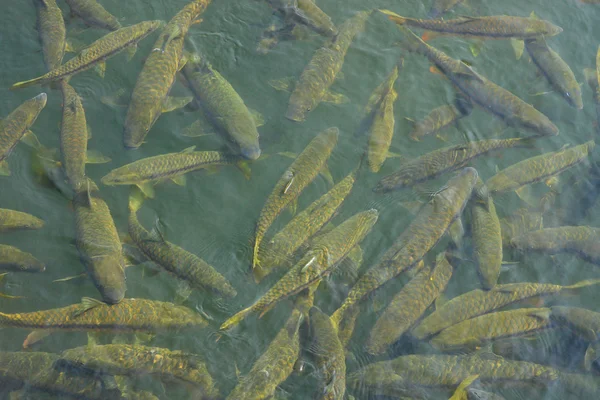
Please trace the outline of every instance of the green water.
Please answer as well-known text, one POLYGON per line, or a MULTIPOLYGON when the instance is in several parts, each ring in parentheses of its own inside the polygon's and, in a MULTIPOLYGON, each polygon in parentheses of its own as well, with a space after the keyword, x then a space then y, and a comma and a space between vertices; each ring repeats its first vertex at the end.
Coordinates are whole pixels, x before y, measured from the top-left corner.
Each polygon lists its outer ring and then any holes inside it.
MULTIPOLYGON (((158 216, 166 225, 167 239, 201 257, 222 273, 239 292, 235 299, 224 301, 197 290, 183 304, 202 309, 214 319, 209 329, 157 335, 150 344, 197 353, 204 357, 223 395, 236 385, 236 364, 243 375, 263 352, 288 316, 292 304, 286 300, 263 318, 249 317, 234 333, 215 344, 214 332, 227 317, 252 303, 282 275, 276 273, 257 286, 249 274, 253 228, 267 195, 292 160, 275 154, 282 151, 299 153, 318 132, 335 125, 341 130, 339 142, 328 163, 336 183, 357 165, 367 140, 355 133, 362 117, 362 109, 373 89, 385 78, 401 55, 406 59, 396 86, 399 96, 395 105, 396 129, 391 151, 409 157, 469 139, 523 136, 527 133, 504 126, 500 121, 478 108, 458 125, 447 130, 448 143, 432 137, 417 143, 407 138, 412 124, 403 117, 421 119, 432 109, 452 101, 455 93, 448 81, 429 72, 429 64, 423 57, 407 53, 395 44, 401 37, 395 26, 378 13, 372 16, 347 53, 342 76, 331 89, 350 98, 350 103, 339 105, 322 103, 300 124, 284 119, 289 93, 275 91, 267 82, 273 78, 298 77, 323 39, 315 34, 302 41, 283 41, 266 56, 254 51, 263 30, 271 21, 271 9, 262 1, 214 0, 202 17, 204 22, 191 28, 187 38, 235 88, 249 107, 262 113, 266 124, 259 128, 262 152, 273 156, 253 163, 251 180, 246 180, 237 168, 225 167, 213 174, 198 172, 189 174, 185 188, 169 183, 158 185, 156 199, 148 200, 138 215, 148 229, 158 216)), ((584 110, 571 109, 556 92, 535 97, 531 94, 552 90, 525 54, 518 62, 508 41, 487 41, 477 58, 468 50, 471 42, 458 38, 436 39, 435 46, 453 57, 469 61, 478 72, 527 101, 551 118, 561 131, 558 137, 540 140, 536 150, 509 150, 473 163, 484 180, 501 169, 523 159, 570 144, 579 144, 595 137, 595 114, 591 93, 583 77, 583 67, 593 67, 600 34, 600 6, 580 4, 577 0, 495 1, 471 0, 468 7, 458 7, 456 14, 528 16, 531 12, 564 28, 563 33, 547 41, 568 62, 583 87, 584 110)), ((58 284, 51 281, 84 272, 74 241, 74 216, 70 204, 57 190, 39 185, 31 168, 32 150, 21 143, 9 158, 12 176, 0 179, 0 207, 28 212, 46 220, 42 230, 2 234, 0 242, 20 247, 47 263, 47 271, 34 275, 9 274, 4 292, 27 297, 19 300, 0 299, 1 312, 21 312, 60 307, 78 302, 82 296, 99 297, 96 289, 87 278, 58 284)), ((93 136, 88 146, 113 159, 108 165, 87 165, 87 174, 97 182, 111 169, 145 157, 178 151, 194 145, 199 150, 224 150, 224 141, 216 135, 193 138, 182 136, 183 129, 198 119, 197 112, 175 111, 161 116, 139 150, 125 150, 122 145, 126 108, 105 106, 99 99, 124 88, 129 95, 157 33, 140 43, 137 55, 128 63, 124 53, 109 60, 104 80, 91 70, 77 75, 70 82, 81 96, 93 136)), ((38 86, 10 93, 10 84, 45 73, 36 27, 36 13, 32 1, 2 1, 0 17, 0 116, 4 116, 41 90, 38 86)), ((372 265, 414 218, 399 202, 415 199, 405 192, 385 197, 370 191, 379 179, 397 169, 402 159, 390 158, 377 175, 365 170, 335 219, 335 224, 369 207, 379 209, 379 222, 363 243, 365 268, 372 265)), ((598 276, 598 268, 569 256, 549 257, 537 255, 521 258, 518 266, 500 276, 501 283, 532 280, 564 284, 598 276)), ((184 0, 101 0, 103 6, 127 25, 150 19, 168 20, 188 3, 184 0)), ((338 24, 366 8, 387 8, 406 16, 425 17, 431 2, 397 1, 319 0, 318 4, 338 24)), ((179 289, 178 281, 165 273, 150 277, 142 268, 127 269, 127 297, 174 301, 179 289)), ((347 363, 350 371, 372 360, 361 348, 377 314, 374 310, 401 286, 399 281, 382 290, 364 306, 350 349, 356 356, 347 363)), ((61 113, 60 92, 48 89, 48 103, 32 129, 45 146, 58 148, 61 113)), ((120 231, 126 233, 128 187, 100 187, 120 231)), ((330 314, 338 307, 348 289, 335 275, 317 294, 316 305, 330 314)), ((280 388, 294 399, 313 398, 316 375, 304 374, 291 376, 280 388)), ((35 350, 55 352, 86 343, 85 333, 57 333, 35 346, 35 350)), ((450 297, 479 286, 474 266, 465 262, 452 279, 447 292, 450 297)), ((15 329, 0 330, 0 351, 18 351, 27 332, 15 329)), ((299 196, 299 211, 328 190, 328 183, 320 176, 299 196)), ((592 288, 567 301, 598 311, 600 296, 592 288)), ((513 194, 495 200, 502 217, 524 204, 513 194)), ((400 342, 388 356, 411 353, 419 348, 416 343, 400 342)), ((104 33, 90 28, 76 37, 88 44, 104 33)), ((600 226, 600 214, 593 207, 581 224, 600 226)), ((170 385, 161 398, 187 398, 182 390, 170 385)), ((562 193, 560 207, 578 207, 577 197, 562 193)), ((292 218, 285 211, 271 228, 270 235, 292 218)), ((579 174, 584 181, 589 167, 583 164, 564 175, 579 174)), ((554 392, 533 392, 529 398, 558 398, 554 392)), ((180 83, 173 85, 172 95, 189 95, 180 83)), ((69 31, 84 27, 79 20, 68 20, 69 31)), ((525 392, 507 391, 506 398, 521 398, 525 392)), ((65 17, 69 8, 59 1, 65 17)), ((548 226, 552 225, 553 210, 549 211, 548 226)), ((445 240, 431 254, 443 248, 445 240)))

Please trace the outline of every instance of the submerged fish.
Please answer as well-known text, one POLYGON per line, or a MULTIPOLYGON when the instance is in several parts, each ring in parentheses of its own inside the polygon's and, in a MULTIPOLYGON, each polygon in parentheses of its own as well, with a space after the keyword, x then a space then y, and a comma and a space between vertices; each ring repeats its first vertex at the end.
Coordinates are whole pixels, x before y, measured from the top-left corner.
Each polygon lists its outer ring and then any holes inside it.
POLYGON ((449 11, 456 6, 465 0, 434 0, 432 5, 428 14, 428 18, 435 19, 441 17, 445 13, 449 11))
POLYGON ((295 201, 305 187, 312 182, 319 172, 326 167, 326 162, 337 142, 339 130, 334 127, 322 132, 313 139, 286 170, 267 199, 256 223, 252 264, 253 269, 260 265, 259 257, 259 247, 265 234, 276 218, 290 202, 295 201))
POLYGON ((318 7, 314 0, 297 0, 297 7, 300 12, 296 13, 294 19, 307 26, 316 32, 327 37, 333 37, 338 34, 338 30, 329 16, 318 7))
POLYGON ((585 160, 595 146, 594 140, 586 143, 555 152, 550 152, 518 162, 503 170, 487 180, 486 184, 491 194, 515 190, 525 185, 543 180, 548 177, 555 176, 567 169, 585 160))
POLYGON ((291 257, 308 239, 319 231, 332 218, 352 189, 355 183, 357 170, 355 170, 337 184, 328 192, 318 199, 297 215, 279 232, 259 249, 259 265, 253 269, 254 278, 258 282, 274 270, 288 265, 291 257))
POLYGON ((299 122, 304 121, 307 113, 315 109, 321 101, 336 100, 335 96, 329 93, 328 91, 342 67, 346 53, 355 36, 363 30, 367 19, 372 11, 364 11, 358 13, 353 17, 344 22, 339 28, 338 34, 323 45, 315 54, 303 71, 289 99, 289 104, 286 114, 286 118, 299 122))
POLYGON ((131 195, 129 202, 130 213, 128 223, 129 233, 132 239, 145 256, 180 279, 194 287, 216 292, 225 297, 233 297, 237 295, 236 291, 222 275, 206 262, 195 255, 178 246, 165 240, 159 230, 147 231, 139 222, 137 218, 137 212, 143 203, 139 196, 131 195))
POLYGON ((543 228, 543 213, 538 211, 534 211, 527 208, 520 208, 507 217, 500 219, 503 246, 508 246, 512 238, 520 236, 532 231, 538 230, 543 228))
POLYGON ((66 46, 66 29, 62 13, 55 0, 34 0, 34 4, 37 10, 38 19, 37 20, 37 27, 41 41, 44 61, 49 72, 59 67, 62 63, 66 46))
POLYGON ((457 96, 457 100, 456 102, 459 106, 452 104, 438 107, 433 110, 423 119, 415 123, 415 124, 409 136, 413 141, 419 141, 426 136, 434 134, 451 125, 460 119, 469 115, 472 111, 473 105, 468 99, 457 96))
POLYGON ((114 16, 104 9, 104 7, 95 0, 65 0, 69 6, 72 13, 76 15, 80 18, 87 24, 91 26, 114 31, 121 29, 121 25, 115 16, 114 16))
POLYGON ((32 215, 26 213, 8 209, 0 209, 0 232, 4 232, 9 231, 23 229, 41 229, 44 225, 44 221, 32 215))
POLYGON ((453 268, 447 260, 445 253, 441 253, 437 256, 435 268, 425 267, 393 297, 390 303, 377 320, 370 333, 366 346, 367 351, 372 354, 381 354, 392 344, 402 336, 424 314, 427 309, 445 289, 453 273, 453 268))
POLYGON ((472 160, 493 151, 516 147, 529 147, 533 146, 533 139, 512 138, 510 139, 496 139, 484 140, 442 148, 423 155, 405 163, 395 172, 382 178, 372 191, 378 192, 387 192, 400 189, 404 187, 412 186, 419 183, 436 177, 444 173, 454 171, 464 167, 472 160))
POLYGON ((22 251, 15 247, 6 245, 0 244, 0 270, 4 271, 21 272, 43 272, 46 266, 32 255, 22 251))
POLYGON ((209 64, 205 58, 198 54, 189 54, 187 64, 182 68, 182 73, 194 95, 198 104, 202 107, 208 117, 226 136, 229 143, 233 145, 234 150, 249 159, 255 160, 260 156, 261 152, 259 144, 259 134, 253 117, 243 100, 227 80, 209 64))
POLYGON ((187 99, 182 102, 176 102, 173 98, 169 98, 168 94, 175 80, 176 73, 184 66, 186 61, 183 57, 183 46, 186 35, 191 25, 201 13, 205 11, 211 0, 194 0, 189 3, 167 23, 153 47, 152 51, 146 60, 133 90, 124 125, 124 145, 128 148, 138 148, 143 142, 149 131, 161 114, 186 105, 191 99, 187 99))
POLYGON ((497 285, 491 290, 487 291, 476 289, 451 299, 421 321, 419 325, 412 330, 412 335, 419 339, 424 339, 462 321, 467 320, 524 300, 546 296, 564 294, 577 291, 589 286, 600 284, 600 280, 585 280, 569 286, 564 286, 545 283, 517 283, 497 285))
MULTIPOLYGON (((585 68, 584 73, 585 78, 593 92, 593 97, 595 105, 597 123, 598 125, 596 130, 600 132, 600 83, 599 85, 600 77, 600 73, 597 69, 585 68)), ((600 60, 598 60, 598 67, 600 70, 600 60)), ((598 54, 600 57, 600 48, 598 54)))
POLYGON ((103 62, 107 59, 136 44, 163 24, 163 21, 146 21, 137 24, 122 28, 116 31, 109 33, 91 44, 81 51, 74 57, 68 61, 44 75, 30 80, 16 83, 11 88, 11 90, 22 88, 38 84, 42 85, 55 81, 66 79, 77 73, 87 70, 103 62))
POLYGON ((10 113, 5 119, 0 122, 0 175, 10 175, 10 170, 6 159, 20 140, 28 133, 31 126, 33 125, 42 109, 46 106, 47 98, 46 93, 41 93, 35 97, 26 101, 10 113))

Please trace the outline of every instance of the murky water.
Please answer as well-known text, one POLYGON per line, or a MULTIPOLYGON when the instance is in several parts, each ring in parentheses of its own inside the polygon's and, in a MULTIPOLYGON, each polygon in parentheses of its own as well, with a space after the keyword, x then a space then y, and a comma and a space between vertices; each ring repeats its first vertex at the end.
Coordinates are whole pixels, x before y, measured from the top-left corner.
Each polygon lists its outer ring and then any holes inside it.
MULTIPOLYGON (((253 162, 249 181, 234 166, 220 168, 217 173, 197 172, 188 175, 186 187, 164 182, 156 188, 156 198, 146 201, 138 216, 148 229, 158 217, 166 226, 167 239, 204 259, 226 277, 239 292, 233 300, 222 300, 197 290, 182 304, 202 310, 213 318, 210 329, 156 335, 150 344, 201 354, 224 395, 236 385, 236 366, 244 375, 268 345, 289 315, 292 302, 285 301, 261 319, 251 316, 230 335, 215 343, 214 333, 225 319, 253 302, 281 277, 281 271, 256 285, 249 273, 253 228, 267 195, 292 160, 277 153, 300 152, 316 134, 333 125, 340 129, 340 139, 328 163, 336 183, 357 166, 367 140, 357 133, 363 107, 373 89, 387 76, 401 55, 406 59, 396 86, 398 97, 395 107, 396 126, 391 151, 409 158, 449 145, 476 139, 526 136, 525 132, 508 127, 479 108, 445 132, 447 143, 433 136, 417 143, 408 138, 412 123, 405 118, 421 119, 433 108, 452 102, 455 94, 450 82, 430 72, 427 60, 396 45, 402 34, 383 15, 373 14, 348 51, 342 71, 331 90, 349 97, 350 103, 338 105, 323 102, 301 124, 284 119, 289 93, 274 90, 267 82, 273 78, 298 77, 324 39, 314 33, 299 41, 283 41, 265 56, 255 50, 263 30, 271 21, 271 10, 264 1, 214 0, 202 17, 204 22, 189 29, 187 48, 199 50, 234 87, 249 107, 263 114, 265 125, 259 128, 261 148, 270 157, 253 162)), ((480 73, 535 106, 560 128, 559 136, 538 141, 536 150, 510 149, 480 159, 473 164, 485 180, 495 172, 525 158, 595 138, 596 117, 591 94, 582 74, 583 67, 593 67, 600 34, 600 6, 582 4, 575 0, 495 1, 471 0, 454 14, 528 16, 531 12, 564 28, 563 33, 547 41, 569 64, 583 88, 584 110, 571 109, 557 93, 534 95, 551 89, 526 54, 517 62, 509 41, 486 41, 476 58, 468 47, 479 43, 459 38, 437 38, 434 45, 455 58, 466 60, 480 73)), ((20 143, 9 160, 13 176, 0 179, 0 207, 28 212, 46 220, 43 230, 1 234, 0 241, 30 252, 48 265, 44 274, 9 274, 3 292, 26 297, 18 300, 0 299, 1 312, 21 312, 60 307, 78 302, 83 296, 98 297, 97 290, 88 278, 58 283, 52 281, 84 272, 74 241, 74 216, 70 203, 56 189, 40 185, 31 166, 32 149, 20 143)), ((179 151, 194 145, 199 150, 225 150, 224 141, 216 134, 191 139, 181 133, 199 118, 198 112, 179 110, 162 115, 138 150, 124 150, 122 143, 126 107, 109 107, 99 100, 124 88, 129 95, 157 34, 141 42, 137 54, 129 63, 124 53, 109 60, 104 80, 92 70, 76 75, 70 82, 81 96, 93 137, 88 146, 113 159, 107 164, 86 166, 87 174, 97 182, 111 169, 145 157, 179 151)), ((36 26, 36 13, 32 1, 0 1, 0 115, 5 116, 25 100, 41 92, 39 86, 11 93, 9 85, 45 73, 36 26)), ((371 208, 379 209, 379 221, 361 245, 364 251, 363 269, 370 267, 408 225, 414 216, 400 203, 417 199, 410 190, 383 196, 371 192, 377 180, 398 168, 403 159, 389 158, 377 175, 363 169, 354 190, 333 222, 338 224, 357 212, 371 208)), ((534 281, 567 284, 598 276, 598 268, 568 255, 550 256, 535 255, 518 258, 519 264, 501 275, 500 282, 534 281)), ((380 309, 406 278, 385 287, 363 305, 358 325, 350 345, 349 371, 376 360, 427 350, 421 344, 402 339, 385 357, 371 358, 363 350, 364 341, 380 309)), ((188 3, 184 0, 101 0, 102 4, 125 25, 152 19, 168 20, 188 3)), ((361 10, 369 8, 389 8, 404 16, 425 17, 431 2, 398 1, 318 0, 319 5, 337 25, 361 10)), ((127 297, 174 301, 180 288, 177 280, 165 273, 154 275, 140 267, 127 268, 127 297)), ((59 147, 62 96, 55 90, 48 90, 48 103, 32 129, 46 147, 59 147)), ((127 233, 127 186, 101 187, 101 194, 108 204, 120 232, 127 233)), ((349 289, 335 274, 317 291, 316 304, 327 313, 335 311, 349 289)), ((563 367, 578 368, 585 347, 568 336, 545 361, 563 367)), ((292 399, 313 398, 317 376, 310 371, 292 376, 279 388, 292 399)), ((465 262, 453 277, 445 295, 450 298, 479 286, 473 263, 465 262)), ((39 351, 57 352, 87 342, 85 333, 56 333, 34 347, 39 351)), ((544 221, 546 226, 563 224, 557 216, 580 208, 580 195, 563 193, 544 221)), ((23 330, 6 329, 0 331, 0 351, 18 351, 27 333, 23 330)), ((299 211, 328 190, 327 181, 319 176, 299 197, 299 211)), ((577 305, 599 311, 597 290, 590 288, 560 303, 577 305)), ((524 205, 512 194, 496 198, 496 206, 501 217, 524 205)), ((187 398, 184 389, 169 385, 165 391, 157 386, 156 394, 165 399, 187 398)), ((598 207, 591 207, 589 213, 573 223, 599 226, 598 207)), ((78 41, 89 43, 104 34, 99 29, 86 29, 75 36, 78 41)), ((78 19, 70 19, 67 5, 60 1, 69 31, 81 31, 84 26, 78 19)), ((573 175, 587 182, 589 165, 585 163, 562 175, 561 180, 573 175)), ((269 232, 270 236, 291 219, 290 212, 283 212, 269 232)), ((563 398, 555 391, 531 391, 529 398, 563 398)), ((526 390, 503 392, 507 399, 525 398, 526 390)), ((170 93, 176 96, 190 95, 178 81, 170 93)), ((540 194, 547 190, 542 183, 533 189, 540 194)), ((429 255, 444 249, 445 239, 429 255)), ((153 386, 142 379, 140 388, 153 386)), ((505 260, 515 256, 505 251, 505 260)))

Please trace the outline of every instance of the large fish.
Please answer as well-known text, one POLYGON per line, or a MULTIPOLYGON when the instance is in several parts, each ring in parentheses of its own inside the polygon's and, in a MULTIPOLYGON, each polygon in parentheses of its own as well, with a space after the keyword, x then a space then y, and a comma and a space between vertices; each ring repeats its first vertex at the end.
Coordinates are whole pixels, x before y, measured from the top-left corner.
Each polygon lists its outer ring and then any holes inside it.
POLYGON ((549 47, 543 38, 525 40, 525 46, 534 63, 540 70, 554 89, 557 92, 573 107, 579 109, 583 108, 582 96, 580 86, 572 71, 566 62, 553 50, 549 47))
POLYGON ((37 10, 37 27, 42 45, 42 49, 45 63, 49 72, 59 67, 62 63, 66 46, 66 29, 62 13, 55 0, 33 0, 37 10))
POLYGON ((69 6, 72 13, 80 18, 87 24, 91 26, 112 31, 115 31, 121 29, 121 25, 117 18, 111 14, 100 4, 95 0, 65 0, 69 6))
POLYGON ((0 175, 10 175, 10 170, 6 159, 20 140, 28 133, 31 126, 33 125, 42 109, 45 107, 47 99, 46 93, 41 93, 35 97, 26 101, 10 113, 4 120, 0 121, 0 175))
POLYGON ((73 58, 42 76, 26 81, 16 83, 12 85, 11 90, 17 89, 39 84, 41 85, 60 80, 67 79, 73 75, 91 68, 102 63, 107 59, 115 55, 128 48, 135 50, 135 44, 150 34, 159 27, 164 24, 162 21, 146 21, 137 24, 122 28, 116 31, 109 33, 91 44, 82 50, 73 58))
POLYGON ((187 64, 182 68, 182 73, 197 102, 204 111, 207 116, 227 138, 228 143, 232 145, 234 151, 238 152, 246 158, 254 160, 260 156, 259 136, 253 116, 245 104, 243 100, 227 80, 217 71, 212 67, 204 57, 198 54, 189 54, 187 64))
POLYGON ((211 0, 193 0, 187 5, 168 22, 153 47, 152 51, 146 60, 133 90, 124 126, 124 145, 128 148, 138 148, 143 142, 149 131, 161 114, 186 105, 191 99, 178 102, 167 96, 175 80, 176 73, 184 66, 186 61, 183 57, 183 46, 185 37, 192 23, 194 23, 200 14, 204 12, 211 0))
POLYGON ((76 243, 82 262, 95 285, 101 294, 104 301, 108 303, 118 303, 123 299, 126 291, 125 262, 121 242, 110 211, 106 203, 98 195, 98 189, 94 183, 89 180, 87 189, 76 193, 73 202, 76 226, 76 243))
POLYGON ((303 122, 307 113, 315 109, 322 100, 338 102, 337 97, 329 93, 329 89, 335 80, 342 67, 346 53, 355 36, 363 30, 371 11, 364 11, 358 13, 353 17, 344 22, 339 28, 338 34, 323 45, 315 54, 303 71, 290 97, 286 117, 294 121, 303 122))
POLYGON ((194 287, 218 293, 226 297, 233 297, 237 295, 236 291, 226 279, 210 265, 195 255, 176 245, 165 240, 159 230, 148 231, 138 222, 137 212, 143 202, 139 195, 131 194, 129 202, 130 213, 128 223, 129 233, 132 239, 145 256, 180 279, 194 287))
POLYGON ((418 141, 427 136, 437 133, 441 137, 438 132, 447 127, 453 124, 460 119, 469 115, 472 111, 473 106, 471 102, 463 96, 457 96, 455 103, 438 107, 434 109, 423 119, 415 123, 415 124, 409 136, 413 141, 418 141))
POLYGON ((288 204, 295 201, 305 187, 314 180, 318 173, 326 167, 326 162, 337 142, 339 130, 334 127, 326 130, 316 136, 286 170, 267 199, 260 214, 255 228, 252 264, 253 269, 260 265, 259 256, 259 247, 265 234, 276 218, 288 204))
POLYGON ((367 351, 372 354, 381 354, 392 344, 402 336, 418 320, 445 289, 453 273, 453 268, 447 260, 445 253, 440 253, 436 260, 435 268, 425 267, 393 297, 387 307, 379 317, 371 330, 366 346, 367 351))
POLYGON ((538 182, 550 177, 555 176, 567 169, 587 159, 595 145, 594 141, 588 141, 586 143, 555 152, 551 152, 527 159, 512 165, 488 179, 486 183, 490 193, 496 193, 516 190, 528 184, 538 182))
POLYGON ((7 245, 0 244, 0 270, 4 271, 21 272, 43 272, 46 266, 32 255, 22 251, 15 247, 7 245))
POLYGON ((26 213, 8 209, 0 209, 0 232, 4 232, 8 231, 24 229, 41 229, 44 225, 44 221, 32 215, 26 213))
POLYGON ((532 106, 510 92, 495 84, 476 72, 461 61, 453 59, 439 50, 429 45, 407 28, 400 26, 400 30, 405 33, 406 45, 409 50, 427 57, 450 81, 474 103, 480 106, 485 110, 501 118, 510 125, 526 128, 540 136, 554 136, 558 134, 558 129, 547 117, 532 106))
POLYGON ((444 173, 454 171, 464 167, 470 162, 476 158, 493 151, 516 147, 529 147, 533 146, 532 139, 511 138, 509 139, 496 139, 484 140, 442 148, 423 155, 405 163, 395 172, 382 178, 373 190, 376 192, 386 192, 412 186, 419 183, 436 177, 444 173))
POLYGON ((378 219, 378 214, 377 210, 372 209, 367 211, 361 212, 348 219, 331 231, 321 236, 313 242, 305 255, 270 289, 252 305, 234 315, 221 325, 221 330, 226 330, 238 324, 249 314, 257 312, 262 316, 282 300, 312 286, 334 270, 337 265, 347 256, 354 247, 364 239, 378 219))
POLYGON ((546 283, 540 283, 528 282, 497 285, 491 290, 487 291, 476 289, 451 299, 421 321, 419 325, 413 329, 412 335, 419 339, 424 339, 462 321, 470 319, 527 299, 571 293, 575 293, 585 287, 600 284, 600 280, 585 280, 569 286, 564 286, 546 283))
POLYGON ((386 252, 378 263, 370 268, 358 281, 350 291, 344 302, 335 312, 332 317, 338 326, 343 319, 346 312, 354 307, 370 293, 401 273, 417 264, 439 241, 446 232, 451 224, 460 217, 479 175, 475 169, 467 167, 448 181, 419 212, 417 216, 409 226, 386 252))

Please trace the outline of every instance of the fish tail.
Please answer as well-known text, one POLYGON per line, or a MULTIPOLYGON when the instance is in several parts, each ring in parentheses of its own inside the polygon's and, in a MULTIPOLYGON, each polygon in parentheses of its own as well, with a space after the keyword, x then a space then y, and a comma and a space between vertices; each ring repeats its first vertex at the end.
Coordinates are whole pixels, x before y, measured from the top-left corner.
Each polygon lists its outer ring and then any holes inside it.
POLYGON ((14 90, 24 88, 35 85, 42 81, 42 77, 38 77, 30 80, 14 83, 10 88, 10 90, 14 90))
POLYGON ((254 279, 257 284, 264 279, 265 276, 267 276, 269 271, 261 267, 257 264, 258 265, 255 265, 252 271, 254 278, 254 279))
POLYGON ((519 147, 522 147, 534 149, 538 147, 537 146, 536 144, 539 137, 529 137, 527 138, 523 138, 517 139, 517 143, 519 144, 519 147))
POLYGON ((568 286, 564 286, 563 289, 565 291, 573 291, 575 292, 582 288, 595 285, 600 284, 600 279, 591 279, 587 280, 584 280, 568 286))
POLYGON ((128 207, 129 205, 129 211, 134 213, 138 211, 141 207, 144 201, 144 196, 141 190, 140 190, 136 187, 132 187, 131 191, 130 191, 128 207))
POLYGON ((402 25, 406 23, 407 22, 407 18, 403 17, 392 11, 385 9, 379 9, 378 11, 388 16, 388 19, 400 25, 402 25))
POLYGON ((228 330, 237 325, 250 313, 253 311, 252 307, 248 307, 234 315, 227 320, 220 326, 220 331, 224 331, 228 330))

